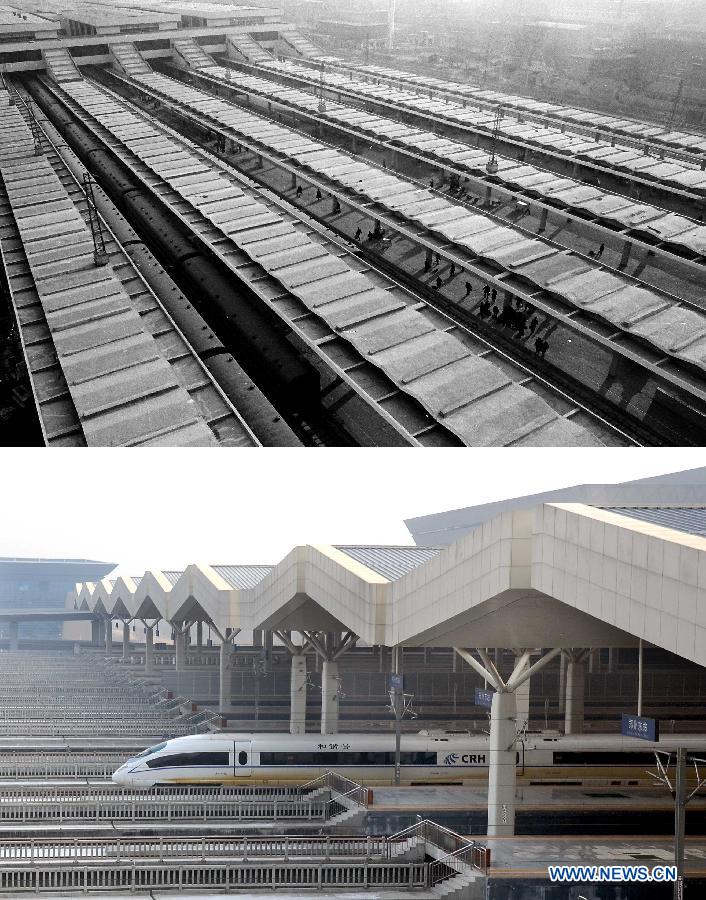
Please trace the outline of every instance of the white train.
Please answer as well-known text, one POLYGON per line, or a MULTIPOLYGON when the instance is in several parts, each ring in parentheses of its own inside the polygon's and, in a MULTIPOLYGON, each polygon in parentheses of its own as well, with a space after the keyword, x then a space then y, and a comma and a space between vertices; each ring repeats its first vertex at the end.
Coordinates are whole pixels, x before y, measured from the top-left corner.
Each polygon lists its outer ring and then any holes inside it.
MULTIPOLYGON (((210 784, 244 783, 248 780, 303 783, 328 771, 335 771, 365 784, 389 783, 394 776, 395 735, 383 734, 292 735, 288 734, 209 734, 180 737, 160 743, 127 760, 111 777, 116 784, 135 787, 159 784, 210 784)), ((645 778, 646 767, 654 768, 654 749, 671 750, 682 744, 692 750, 706 750, 706 738, 692 735, 671 735, 654 744, 614 735, 597 734, 565 737, 531 733, 518 743, 516 759, 518 776, 566 778, 582 776, 615 777, 620 775, 645 778)), ((451 733, 415 734, 403 734, 401 741, 401 779, 403 783, 457 782, 486 775, 489 762, 488 736, 451 733)))

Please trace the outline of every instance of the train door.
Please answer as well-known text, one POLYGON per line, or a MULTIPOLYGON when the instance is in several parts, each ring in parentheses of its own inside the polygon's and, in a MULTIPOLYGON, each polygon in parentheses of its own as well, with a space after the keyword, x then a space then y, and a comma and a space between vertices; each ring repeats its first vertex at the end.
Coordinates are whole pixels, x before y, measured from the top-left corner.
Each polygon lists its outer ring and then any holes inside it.
POLYGON ((252 762, 251 741, 238 741, 235 743, 234 762, 234 775, 242 777, 252 775, 252 762))

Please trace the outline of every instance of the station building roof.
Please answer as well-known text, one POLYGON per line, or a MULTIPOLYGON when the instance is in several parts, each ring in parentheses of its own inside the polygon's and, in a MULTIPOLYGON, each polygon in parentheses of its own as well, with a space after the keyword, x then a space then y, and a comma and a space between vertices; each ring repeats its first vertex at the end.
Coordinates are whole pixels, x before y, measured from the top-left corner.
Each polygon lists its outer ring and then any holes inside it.
POLYGON ((233 588, 242 589, 252 588, 274 568, 270 565, 215 565, 211 567, 233 588))
POLYGON ((650 522, 690 534, 699 535, 706 537, 706 508, 702 507, 603 507, 608 511, 636 518, 646 522, 650 522))
MULTIPOLYGON (((351 631, 367 644, 426 646, 578 647, 635 646, 639 638, 706 666, 706 608, 697 599, 706 592, 706 535, 683 530, 684 515, 704 521, 706 504, 652 503, 650 520, 644 517, 644 506, 603 508, 591 504, 536 501, 531 505, 502 509, 443 548, 309 545, 294 547, 276 566, 189 565, 173 585, 161 571, 147 571, 125 605, 132 616, 149 605, 152 615, 173 622, 202 619, 223 633, 225 628, 351 631), (658 510, 664 521, 654 521, 658 510)), ((77 585, 77 608, 112 610, 109 603, 120 588, 122 599, 131 579, 117 579, 107 605, 103 597, 107 583, 77 585)))
POLYGON ((356 560, 389 580, 395 580, 411 571, 415 568, 438 554, 439 548, 433 548, 402 546, 373 546, 351 545, 336 545, 336 549, 356 560))
POLYGON ((542 502, 580 502, 606 508, 656 506, 681 506, 706 505, 706 467, 702 467, 618 484, 600 485, 580 485, 467 507, 410 518, 404 522, 418 545, 446 546, 504 510, 530 508, 542 502))

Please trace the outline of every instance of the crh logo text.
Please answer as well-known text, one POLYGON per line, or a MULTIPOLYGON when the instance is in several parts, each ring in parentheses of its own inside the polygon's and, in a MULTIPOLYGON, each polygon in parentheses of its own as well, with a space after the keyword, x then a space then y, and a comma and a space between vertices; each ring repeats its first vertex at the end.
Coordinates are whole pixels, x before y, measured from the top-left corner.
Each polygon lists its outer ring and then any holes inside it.
POLYGON ((445 766, 464 765, 487 765, 486 754, 482 753, 470 754, 462 754, 452 753, 446 755, 443 762, 445 766))

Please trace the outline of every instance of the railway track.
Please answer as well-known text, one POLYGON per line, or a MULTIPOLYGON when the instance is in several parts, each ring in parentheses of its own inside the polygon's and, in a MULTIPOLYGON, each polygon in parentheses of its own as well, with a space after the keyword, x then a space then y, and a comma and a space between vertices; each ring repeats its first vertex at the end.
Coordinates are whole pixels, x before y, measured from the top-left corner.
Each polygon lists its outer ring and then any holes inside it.
POLYGON ((588 232, 597 244, 617 238, 631 244, 631 250, 650 251, 665 262, 684 267, 695 281, 703 277, 704 249, 699 250, 699 236, 703 227, 697 220, 677 216, 658 206, 628 198, 625 194, 597 188, 575 179, 561 178, 537 165, 529 165, 517 159, 497 153, 498 172, 492 176, 485 171, 489 155, 470 144, 455 141, 396 122, 389 118, 361 112, 358 106, 329 101, 324 112, 318 110, 317 92, 313 85, 300 88, 282 88, 265 67, 256 75, 239 75, 230 79, 228 68, 185 71, 161 62, 159 71, 227 95, 232 101, 246 108, 259 98, 258 112, 277 122, 285 112, 298 129, 306 127, 318 138, 322 130, 337 137, 339 146, 371 145, 395 159, 401 156, 412 166, 425 165, 434 176, 439 171, 474 189, 480 197, 489 191, 516 202, 521 196, 540 211, 538 229, 540 233, 556 226, 560 219, 588 232), (672 236, 669 241, 659 239, 659 229, 655 227, 661 220, 672 236), (636 224, 631 224, 630 216, 635 216, 636 224))
MULTIPOLYGON (((64 98, 64 105, 73 110, 74 114, 86 120, 86 116, 79 111, 79 106, 74 101, 64 98)), ((113 152, 120 154, 122 153, 119 143, 114 140, 108 140, 113 152)), ((334 243, 338 250, 338 254, 344 250, 350 254, 349 243, 347 247, 339 241, 334 243)), ((155 190, 163 197, 166 197, 164 188, 160 188, 154 180, 154 175, 149 180, 153 181, 155 190)), ((177 208, 185 209, 184 203, 175 196, 173 200, 173 205, 177 208)), ((431 439, 435 441, 442 432, 438 427, 432 429, 431 439)), ((322 238, 326 235, 326 240, 331 240, 328 236, 328 229, 322 227, 318 227, 318 231, 322 238)), ((300 222, 310 223, 312 219, 308 216, 304 219, 301 218, 301 212, 296 215, 300 222)), ((53 87, 50 89, 55 96, 63 92, 59 88, 53 87)), ((285 204, 284 209, 289 213, 294 213, 293 207, 289 204, 285 204)), ((101 132, 101 127, 95 123, 95 128, 96 126, 102 135, 107 136, 104 128, 101 132)), ((428 424, 423 431, 425 435, 429 432, 428 424)), ((267 198, 273 197, 268 190, 266 194, 267 198)), ((131 158, 131 165, 135 165, 134 160, 131 158)), ((279 203, 280 209, 282 206, 282 202, 280 199, 279 203)), ((448 327, 448 323, 445 323, 444 330, 448 327)), ((248 184, 254 184, 250 178, 248 184)), ((128 105, 125 108, 133 108, 128 105)), ((125 104, 124 100, 120 101, 125 104)), ((553 415, 557 416, 554 411, 553 415)), ((219 165, 222 165, 219 160, 219 165)))
MULTIPOLYGON (((632 417, 564 371, 553 370, 549 377, 546 365, 539 363, 525 347, 482 319, 462 308, 440 292, 432 290, 375 249, 381 245, 361 242, 357 252, 426 303, 443 313, 450 323, 482 341, 487 350, 521 367, 526 375, 541 382, 542 390, 553 390, 563 403, 571 404, 586 423, 600 426, 602 437, 611 433, 611 439, 621 443, 650 444, 703 442, 704 437, 693 431, 693 422, 688 422, 680 429, 670 428, 671 423, 649 423, 632 417)), ((258 164, 244 168, 242 154, 228 156, 227 161, 261 183, 267 185, 266 174, 261 165, 264 156, 259 142, 243 137, 242 129, 234 135, 232 129, 223 128, 223 132, 242 142, 241 146, 259 159, 258 164)), ((200 115, 183 104, 177 107, 173 99, 166 104, 171 117, 177 115, 182 122, 199 124, 206 128, 213 127, 215 114, 211 108, 208 115, 200 115)), ((295 179, 298 175, 327 191, 331 189, 331 181, 307 174, 303 175, 286 160, 282 161, 272 150, 266 157, 275 165, 287 166, 286 170, 295 179)), ((355 194, 341 190, 339 185, 337 196, 373 219, 382 219, 374 204, 356 205, 355 194)), ((309 206, 307 213, 349 242, 351 235, 338 228, 330 216, 321 215, 309 206)), ((662 371, 646 367, 644 376, 640 371, 641 361, 638 354, 627 355, 628 362, 633 365, 638 380, 645 377, 661 377, 662 371)), ((541 309, 543 298, 541 291, 520 291, 513 286, 513 292, 541 309)), ((136 88, 144 95, 160 99, 158 91, 152 91, 139 83, 136 88)), ((625 355, 618 332, 612 339, 616 354, 625 355)), ((570 328, 579 328, 570 313, 562 317, 562 323, 570 328)), ((556 304, 544 304, 544 313, 556 315, 556 304)), ((450 249, 437 242, 440 254, 450 256, 450 249)), ((393 229, 400 227, 389 215, 387 221, 381 220, 393 229)), ((464 259, 459 263, 472 272, 475 268, 464 259)), ((400 231, 405 237, 415 239, 408 229, 400 231)), ((476 270, 478 277, 489 277, 487 272, 476 270)), ((297 203, 293 195, 289 202, 297 203)))
MULTIPOLYGON (((365 109, 380 112, 404 123, 418 125, 431 131, 442 131, 446 136, 463 140, 472 135, 475 140, 489 143, 495 131, 493 114, 475 115, 458 102, 434 103, 427 94, 409 86, 396 94, 392 88, 385 90, 364 81, 330 74, 321 88, 320 73, 316 73, 298 61, 289 60, 285 63, 276 62, 255 66, 230 61, 232 66, 260 74, 266 70, 283 83, 299 87, 303 84, 319 88, 327 98, 363 104, 365 109)), ((551 135, 539 141, 521 136, 524 131, 510 128, 498 130, 495 140, 498 149, 509 148, 516 156, 518 152, 539 157, 548 168, 561 173, 580 171, 592 177, 617 183, 626 180, 640 189, 659 193, 662 202, 675 212, 682 212, 687 208, 697 211, 703 207, 706 176, 699 166, 691 167, 699 187, 691 189, 688 185, 641 177, 639 171, 632 172, 610 159, 591 158, 585 151, 602 146, 593 139, 585 139, 577 152, 553 147, 551 135)))

